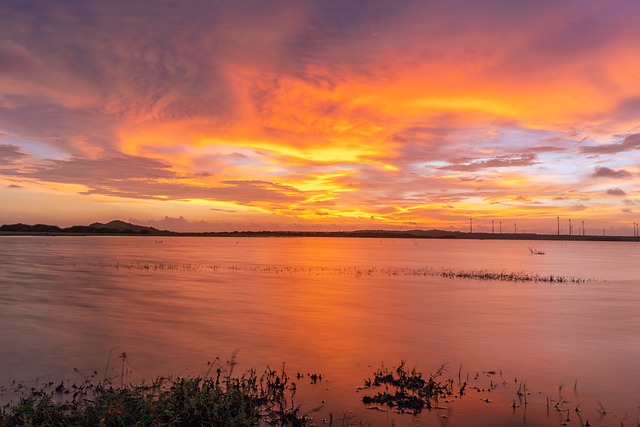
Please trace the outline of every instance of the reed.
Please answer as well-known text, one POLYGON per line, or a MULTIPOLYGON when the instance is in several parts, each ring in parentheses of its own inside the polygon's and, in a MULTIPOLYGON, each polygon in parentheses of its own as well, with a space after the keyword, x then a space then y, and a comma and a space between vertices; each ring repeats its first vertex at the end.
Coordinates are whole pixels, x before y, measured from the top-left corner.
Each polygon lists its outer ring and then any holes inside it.
POLYGON ((370 406, 377 405, 387 406, 398 413, 408 413, 416 415, 425 409, 430 410, 436 408, 440 399, 461 397, 465 392, 466 382, 461 385, 457 395, 454 391, 452 379, 440 380, 445 371, 445 367, 441 366, 437 371, 426 379, 414 368, 410 370, 406 369, 406 362, 402 360, 398 367, 392 370, 382 367, 374 372, 373 378, 365 379, 364 384, 365 389, 385 389, 371 396, 367 395, 362 398, 363 403, 370 406))
POLYGON ((281 275, 297 275, 349 277, 362 278, 379 276, 396 277, 400 276, 427 277, 437 277, 454 280, 458 279, 471 280, 517 282, 548 283, 579 283, 592 282, 594 279, 557 275, 547 275, 523 272, 513 272, 479 269, 459 270, 429 267, 360 267, 356 266, 338 267, 285 265, 243 264, 182 264, 139 262, 114 262, 108 263, 101 262, 88 265, 95 268, 136 271, 175 272, 251 273, 281 275))

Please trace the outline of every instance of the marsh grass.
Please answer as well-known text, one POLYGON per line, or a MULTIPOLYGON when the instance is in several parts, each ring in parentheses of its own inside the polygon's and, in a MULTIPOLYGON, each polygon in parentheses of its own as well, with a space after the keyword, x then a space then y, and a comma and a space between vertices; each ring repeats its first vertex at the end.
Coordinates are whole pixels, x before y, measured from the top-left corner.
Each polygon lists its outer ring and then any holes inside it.
POLYGON ((110 269, 130 271, 147 271, 236 273, 243 272, 288 275, 302 274, 314 276, 327 276, 348 277, 405 276, 439 277, 449 279, 461 279, 491 281, 556 283, 579 283, 592 282, 594 279, 557 275, 547 275, 523 272, 513 272, 479 269, 461 270, 427 267, 402 267, 398 268, 390 267, 360 267, 356 266, 340 267, 310 266, 249 264, 184 264, 141 262, 98 262, 88 266, 101 269, 110 269))
POLYGON ((425 409, 430 410, 436 408, 440 399, 458 398, 465 394, 466 382, 459 385, 458 393, 454 392, 454 383, 453 379, 440 380, 444 372, 444 366, 440 367, 435 374, 431 374, 426 379, 414 368, 410 370, 406 369, 406 362, 402 361, 396 369, 390 369, 383 367, 374 372, 373 378, 366 379, 364 383, 365 389, 384 389, 371 396, 367 395, 362 398, 363 403, 370 406, 375 405, 387 406, 398 413, 408 413, 416 415, 425 409))
POLYGON ((33 389, 15 405, 6 404, 0 411, 0 426, 122 426, 126 425, 147 426, 195 426, 200 425, 223 426, 310 426, 312 422, 293 401, 296 387, 284 370, 276 371, 268 368, 259 376, 254 369, 233 377, 233 364, 230 369, 218 367, 213 374, 187 378, 159 378, 150 384, 114 386, 111 380, 96 382, 89 380, 68 390, 63 383, 55 386, 51 382, 39 390, 33 389), (68 395, 70 399, 60 399, 61 395, 68 395))

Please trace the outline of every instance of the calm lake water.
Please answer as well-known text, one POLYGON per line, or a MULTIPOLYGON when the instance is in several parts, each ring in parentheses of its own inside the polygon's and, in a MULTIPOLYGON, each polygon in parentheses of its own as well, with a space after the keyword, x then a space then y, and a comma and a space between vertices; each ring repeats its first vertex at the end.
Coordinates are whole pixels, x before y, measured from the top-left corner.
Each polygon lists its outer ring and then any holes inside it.
POLYGON ((348 414, 369 420, 376 425, 562 425, 578 425, 588 419, 591 425, 633 425, 640 416, 640 244, 605 242, 556 242, 313 238, 91 237, 0 237, 0 381, 5 400, 11 397, 12 382, 28 384, 62 380, 73 382, 94 371, 117 378, 122 367, 117 355, 127 352, 125 382, 166 375, 195 375, 207 372, 207 362, 235 356, 239 369, 286 366, 288 373, 321 373, 327 379, 315 385, 303 378, 296 400, 317 420, 348 414), (380 365, 395 366, 402 360, 427 375, 446 363, 448 377, 469 380, 469 394, 434 411, 414 416, 367 410, 360 400, 367 390, 355 391, 380 365), (445 270, 456 272, 500 272, 590 279, 579 283, 552 283, 446 278, 433 273, 445 270), (512 408, 518 389, 526 381, 529 405, 512 408), (547 407, 547 398, 557 402, 560 393, 565 401, 557 409, 547 407), (527 246, 534 246, 545 255, 532 255, 527 246))

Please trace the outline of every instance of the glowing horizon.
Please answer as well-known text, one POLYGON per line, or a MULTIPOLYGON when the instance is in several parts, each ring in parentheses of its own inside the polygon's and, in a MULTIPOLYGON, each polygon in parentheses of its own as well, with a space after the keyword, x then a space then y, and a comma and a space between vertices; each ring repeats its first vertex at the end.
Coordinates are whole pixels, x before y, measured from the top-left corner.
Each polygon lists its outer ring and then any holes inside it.
POLYGON ((474 231, 491 231, 492 220, 532 232, 556 233, 556 217, 585 224, 588 234, 631 234, 640 217, 640 62, 637 52, 639 3, 627 2, 574 1, 551 3, 361 1, 341 2, 166 2, 129 2, 119 1, 91 3, 5 2, 0 13, 0 223, 49 223, 63 226, 118 219, 179 231, 273 230, 440 229, 468 230, 469 217, 474 217, 474 231))

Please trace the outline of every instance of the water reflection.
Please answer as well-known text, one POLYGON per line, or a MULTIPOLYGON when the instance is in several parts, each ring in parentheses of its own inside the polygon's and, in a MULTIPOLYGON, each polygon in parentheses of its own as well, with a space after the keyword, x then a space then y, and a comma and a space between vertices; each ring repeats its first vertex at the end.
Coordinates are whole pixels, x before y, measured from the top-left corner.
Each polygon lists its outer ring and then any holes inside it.
MULTIPOLYGON (((128 353, 127 380, 170 374, 198 374, 207 370, 207 362, 219 355, 223 359, 238 351, 239 368, 277 366, 284 362, 295 371, 325 373, 330 379, 300 397, 312 406, 326 400, 322 412, 354 411, 387 422, 394 416, 364 411, 355 390, 380 363, 393 364, 405 359, 426 373, 446 362, 454 375, 460 367, 472 377, 484 370, 504 371, 512 388, 516 376, 539 394, 535 408, 543 408, 545 394, 557 393, 560 383, 570 390, 578 379, 581 403, 595 405, 595 400, 606 400, 611 412, 637 410, 640 372, 636 361, 640 359, 640 292, 636 277, 640 250, 633 244, 582 242, 535 242, 547 255, 530 255, 526 242, 347 239, 243 239, 165 238, 160 245, 155 238, 131 237, 2 237, 0 248, 0 336, 4 350, 0 354, 0 382, 78 376, 73 367, 83 372, 103 371, 110 354, 112 358, 108 375, 118 375, 117 353, 128 353), (420 268, 485 269, 585 277, 608 281, 574 284, 517 283, 446 279, 430 276, 319 274, 322 268, 420 268), (150 269, 143 265, 190 265, 196 268, 150 269), (284 274, 255 266, 295 266, 284 274), (115 268, 126 263, 140 268, 115 268), (239 268, 210 269, 214 265, 239 268)), ((461 421, 483 411, 484 401, 468 399, 448 419, 461 421)), ((504 425, 524 416, 523 411, 513 414, 509 396, 496 394, 491 404, 504 409, 504 425)))

